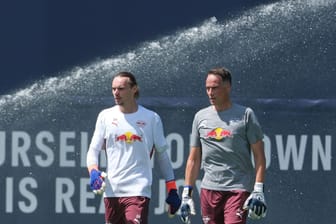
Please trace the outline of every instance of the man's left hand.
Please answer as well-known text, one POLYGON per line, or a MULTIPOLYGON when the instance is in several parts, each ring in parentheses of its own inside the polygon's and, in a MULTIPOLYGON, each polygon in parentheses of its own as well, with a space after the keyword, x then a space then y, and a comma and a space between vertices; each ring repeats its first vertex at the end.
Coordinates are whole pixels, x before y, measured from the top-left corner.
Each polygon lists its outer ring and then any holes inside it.
POLYGON ((248 210, 248 217, 252 219, 257 219, 264 218, 266 215, 267 207, 263 191, 263 184, 261 183, 256 183, 254 190, 251 194, 247 199, 244 204, 243 208, 244 210, 248 210))

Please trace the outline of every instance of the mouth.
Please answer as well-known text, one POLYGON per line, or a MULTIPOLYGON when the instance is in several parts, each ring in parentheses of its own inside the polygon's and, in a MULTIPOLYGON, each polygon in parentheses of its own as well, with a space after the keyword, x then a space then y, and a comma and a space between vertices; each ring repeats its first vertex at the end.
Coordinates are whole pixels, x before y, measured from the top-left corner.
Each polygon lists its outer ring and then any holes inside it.
POLYGON ((214 104, 216 99, 214 98, 209 98, 209 102, 212 104, 214 104))

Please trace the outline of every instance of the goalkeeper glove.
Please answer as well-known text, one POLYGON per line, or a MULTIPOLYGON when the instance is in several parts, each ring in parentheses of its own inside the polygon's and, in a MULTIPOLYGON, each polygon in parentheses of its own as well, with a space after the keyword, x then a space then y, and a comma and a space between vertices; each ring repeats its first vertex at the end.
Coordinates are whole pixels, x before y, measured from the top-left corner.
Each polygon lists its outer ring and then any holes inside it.
POLYGON ((90 173, 90 187, 96 195, 97 194, 102 194, 105 190, 106 185, 104 181, 104 178, 107 176, 105 172, 102 172, 95 169, 92 169, 90 173))
POLYGON ((263 191, 263 183, 258 182, 256 183, 255 183, 253 192, 251 194, 247 199, 244 204, 243 208, 244 210, 248 210, 248 217, 252 219, 258 219, 263 218, 267 215, 266 214, 267 207, 263 191))
POLYGON ((181 204, 181 200, 177 192, 176 184, 175 180, 170 181, 166 182, 166 186, 168 194, 167 198, 166 199, 166 203, 169 205, 168 210, 168 215, 169 217, 173 217, 178 210, 181 204))
POLYGON ((185 186, 183 190, 182 197, 182 201, 180 219, 181 217, 182 222, 186 223, 190 223, 191 221, 191 215, 196 215, 196 213, 193 199, 192 198, 192 190, 193 190, 192 186, 185 186))

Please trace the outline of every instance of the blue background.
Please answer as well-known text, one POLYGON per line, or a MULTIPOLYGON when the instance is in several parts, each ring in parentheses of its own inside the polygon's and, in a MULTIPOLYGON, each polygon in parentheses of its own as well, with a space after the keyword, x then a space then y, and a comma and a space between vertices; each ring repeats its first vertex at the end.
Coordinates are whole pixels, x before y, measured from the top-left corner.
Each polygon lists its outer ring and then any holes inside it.
POLYGON ((105 58, 133 49, 140 43, 158 38, 184 28, 196 25, 204 20, 214 16, 225 18, 241 10, 266 2, 273 2, 269 0, 246 0, 224 1, 214 1, 210 3, 203 1, 156 1, 152 0, 142 1, 110 1, 106 0, 95 2, 89 0, 77 1, 68 1, 62 0, 58 1, 46 0, 26 1, 14 0, 12 1, 1 1, 0 6, 0 23, 1 27, 0 50, 1 65, 0 72, 2 78, 0 86, 0 94, 4 94, 31 84, 36 80, 52 76, 58 76, 60 72, 79 65, 83 65, 99 58, 105 58))

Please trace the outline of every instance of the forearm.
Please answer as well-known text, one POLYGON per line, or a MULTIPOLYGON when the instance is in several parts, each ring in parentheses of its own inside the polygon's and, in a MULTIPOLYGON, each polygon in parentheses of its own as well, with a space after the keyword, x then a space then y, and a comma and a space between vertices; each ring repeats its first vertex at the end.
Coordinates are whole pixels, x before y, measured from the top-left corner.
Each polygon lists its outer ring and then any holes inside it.
POLYGON ((256 182, 262 182, 262 184, 265 180, 265 168, 264 164, 260 162, 258 165, 256 162, 256 169, 255 167, 256 173, 255 183, 256 182))
POLYGON ((89 173, 90 173, 92 169, 94 169, 98 170, 98 164, 99 166, 98 161, 99 153, 100 151, 92 149, 93 148, 90 148, 87 153, 87 166, 89 173))
POLYGON ((171 164, 170 160, 166 151, 162 152, 156 152, 154 158, 156 159, 158 166, 159 164, 160 170, 162 175, 166 181, 166 182, 168 181, 175 180, 174 172, 171 164))
POLYGON ((199 174, 201 163, 200 153, 200 149, 192 148, 188 159, 187 162, 185 173, 185 185, 190 186, 194 186, 199 174))
POLYGON ((266 164, 266 160, 264 152, 263 142, 261 140, 254 145, 253 146, 254 157, 255 167, 256 177, 255 182, 259 182, 263 183, 265 180, 266 164))
POLYGON ((89 173, 90 173, 92 169, 94 169, 98 170, 98 166, 99 164, 98 162, 99 154, 102 149, 106 149, 106 140, 104 137, 104 132, 105 128, 102 121, 102 114, 101 112, 98 116, 96 123, 95 129, 91 140, 87 154, 87 166, 89 173))
POLYGON ((194 186, 199 174, 199 169, 200 169, 196 162, 188 160, 185 175, 185 185, 190 186, 194 186))

